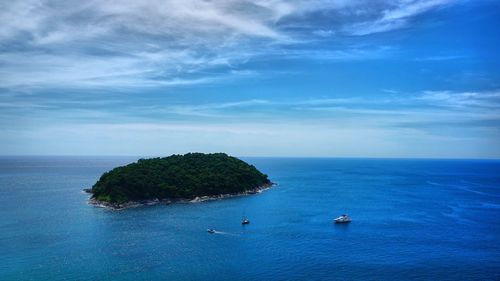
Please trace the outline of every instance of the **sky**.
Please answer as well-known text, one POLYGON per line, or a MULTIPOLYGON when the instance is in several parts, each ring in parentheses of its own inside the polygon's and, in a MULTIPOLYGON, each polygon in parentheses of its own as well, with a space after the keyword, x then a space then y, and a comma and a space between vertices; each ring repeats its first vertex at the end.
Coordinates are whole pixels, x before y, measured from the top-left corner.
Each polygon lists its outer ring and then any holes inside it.
POLYGON ((124 155, 161 156, 191 152, 224 152, 237 156, 460 158, 500 158, 500 2, 492 0, 244 0, 153 0, 131 1, 115 0, 83 1, 16 0, 0 2, 0 155, 124 155))

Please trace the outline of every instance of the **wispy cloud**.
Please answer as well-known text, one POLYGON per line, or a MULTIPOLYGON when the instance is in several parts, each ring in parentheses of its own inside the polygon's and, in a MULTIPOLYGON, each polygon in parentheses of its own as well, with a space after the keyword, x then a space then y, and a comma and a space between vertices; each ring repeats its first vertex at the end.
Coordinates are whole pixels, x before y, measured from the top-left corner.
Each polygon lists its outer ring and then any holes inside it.
MULTIPOLYGON (((273 99, 261 99, 239 100, 221 103, 154 105, 143 107, 133 107, 133 112, 145 111, 155 115, 170 116, 174 115, 208 118, 202 120, 230 120, 234 121, 249 120, 289 120, 295 122, 299 120, 340 120, 348 125, 354 122, 359 126, 393 126, 397 124, 406 124, 431 123, 437 120, 450 123, 472 121, 479 125, 482 120, 499 120, 500 125, 500 93, 496 91, 463 92, 441 91, 425 91, 420 93, 408 93, 403 97, 391 94, 383 97, 372 98, 364 96, 354 96, 343 98, 311 98, 285 101, 273 99)), ((489 122, 489 126, 495 123, 489 122)))
POLYGON ((360 35, 392 29, 407 23, 411 17, 445 4, 450 1, 439 0, 405 1, 337 1, 303 0, 291 2, 281 1, 240 0, 206 1, 197 0, 169 1, 150 0, 142 1, 74 1, 56 2, 45 0, 23 0, 0 4, 0 84, 6 88, 36 87, 41 88, 135 87, 174 86, 215 82, 239 77, 233 70, 242 66, 253 58, 261 56, 280 56, 287 59, 306 58, 332 60, 353 60, 378 58, 388 52, 387 47, 361 47, 351 46, 320 51, 306 48, 312 34, 318 37, 333 37, 347 28, 351 34, 360 35), (315 16, 320 12, 328 17, 339 15, 342 20, 336 24, 316 22, 315 16), (282 49, 283 46, 292 46, 301 45, 301 50, 282 49))
POLYGON ((209 2, 205 1, 159 1, 153 0, 136 2, 122 1, 59 2, 25 0, 3 5, 0 11, 0 43, 0 83, 5 87, 132 87, 142 87, 195 84, 219 79, 218 75, 204 74, 200 77, 192 77, 193 72, 200 74, 208 69, 225 68, 225 77, 232 76, 231 65, 243 62, 252 54, 249 49, 253 44, 286 41, 288 37, 273 26, 276 21, 290 12, 287 4, 279 2, 273 4, 226 1, 209 2))
POLYGON ((457 109, 470 108, 496 109, 500 110, 500 92, 496 91, 480 92, 463 92, 441 91, 426 91, 420 98, 420 99, 439 106, 445 106, 457 108, 457 109))
POLYGON ((104 146, 107 154, 122 154, 157 155, 165 155, 193 151, 203 151, 207 152, 222 151, 236 155, 261 156, 341 156, 384 157, 388 155, 402 157, 493 157, 491 147, 498 153, 498 146, 492 146, 491 138, 480 138, 477 134, 492 133, 478 127, 460 128, 471 134, 465 137, 451 133, 443 134, 443 127, 431 134, 428 126, 421 128, 421 123, 400 123, 393 126, 375 126, 379 119, 368 122, 353 120, 348 124, 344 122, 321 122, 317 120, 304 119, 296 122, 273 120, 266 122, 225 122, 193 123, 153 120, 143 122, 66 124, 52 125, 25 130, 18 128, 10 130, 16 132, 17 138, 11 138, 12 133, 5 136, 0 152, 5 153, 19 145, 24 145, 23 154, 31 154, 40 151, 55 154, 101 154, 104 146), (472 144, 477 148, 473 151, 467 151, 457 154, 456 148, 472 144), (65 140, 63 144, 57 145, 61 140, 65 140))
POLYGON ((406 26, 411 18, 415 16, 423 13, 429 10, 443 6, 452 2, 452 0, 433 0, 413 1, 402 0, 398 1, 394 1, 391 6, 383 10, 379 18, 365 22, 356 23, 346 28, 347 31, 355 35, 365 35, 388 31, 406 26))
MULTIPOLYGON (((415 119, 452 118, 459 120, 471 118, 479 119, 500 118, 500 91, 475 91, 465 92, 443 91, 425 91, 417 93, 402 93, 398 91, 391 90, 387 95, 372 97, 364 95, 333 98, 306 98, 283 100, 275 98, 263 99, 248 99, 226 98, 224 102, 178 102, 157 104, 153 101, 142 101, 139 105, 137 100, 127 101, 117 95, 115 99, 90 99, 80 100, 62 99, 58 100, 33 97, 29 100, 22 101, 13 96, 0 104, 5 109, 11 109, 27 107, 34 109, 65 109, 69 105, 91 110, 99 106, 105 107, 113 105, 119 106, 113 109, 115 114, 131 112, 145 112, 141 115, 147 118, 150 113, 155 119, 158 114, 169 115, 196 116, 220 118, 241 119, 248 115, 253 117, 257 114, 264 118, 274 117, 285 114, 290 114, 289 118, 318 118, 314 113, 325 113, 324 117, 345 117, 352 118, 354 113, 357 117, 377 117, 385 116, 389 118, 405 115, 415 119)), ((74 108, 71 107, 67 109, 73 112, 74 108)))
POLYGON ((162 106, 155 106, 149 107, 149 110, 162 113, 175 114, 188 116, 209 117, 220 117, 224 116, 223 111, 246 108, 250 108, 261 107, 266 106, 272 104, 269 100, 260 100, 254 99, 252 100, 246 100, 230 102, 220 103, 216 103, 197 105, 184 105, 162 106))
POLYGON ((99 154, 104 146, 109 154, 142 154, 161 155, 186 151, 226 151, 237 155, 378 156, 397 156, 454 157, 454 147, 472 145, 479 149, 458 156, 488 156, 500 134, 500 96, 498 91, 455 92, 451 91, 425 91, 420 93, 388 94, 382 97, 358 96, 334 98, 260 99, 234 99, 223 102, 172 103, 157 104, 153 101, 132 101, 127 103, 110 100, 103 104, 80 104, 78 109, 67 107, 67 101, 56 102, 40 99, 22 103, 13 101, 0 104, 0 124, 4 133, 2 151, 6 153, 20 145, 25 145, 24 153, 42 150, 48 153, 68 153, 99 154), (9 121, 11 111, 15 114, 24 113, 15 122, 9 121), (56 145, 59 140, 66 140, 63 149, 56 145), (418 150, 411 148, 423 146, 433 148, 418 150), (109 110, 109 104, 114 105, 113 110, 109 110))
POLYGON ((463 59, 467 57, 463 55, 435 55, 433 56, 420 57, 413 59, 416 61, 445 61, 452 60, 463 59))
POLYGON ((285 58, 294 59, 302 59, 324 61, 350 61, 371 60, 385 58, 392 54, 396 51, 394 47, 388 46, 354 46, 340 50, 317 49, 315 50, 302 49, 284 50, 278 50, 279 55, 285 58))

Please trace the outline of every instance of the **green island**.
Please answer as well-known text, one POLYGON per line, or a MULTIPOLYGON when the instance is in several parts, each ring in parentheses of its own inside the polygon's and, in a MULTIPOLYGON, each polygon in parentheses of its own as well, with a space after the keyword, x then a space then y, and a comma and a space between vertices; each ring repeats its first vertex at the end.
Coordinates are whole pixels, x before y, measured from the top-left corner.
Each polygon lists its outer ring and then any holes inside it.
POLYGON ((174 155, 162 158, 141 159, 134 163, 115 168, 103 174, 91 189, 85 190, 92 194, 90 203, 104 207, 119 209, 141 205, 148 205, 163 202, 189 201, 194 202, 245 194, 253 194, 273 185, 267 175, 262 173, 253 166, 239 159, 223 153, 206 154, 202 153, 190 153, 183 155, 174 155))

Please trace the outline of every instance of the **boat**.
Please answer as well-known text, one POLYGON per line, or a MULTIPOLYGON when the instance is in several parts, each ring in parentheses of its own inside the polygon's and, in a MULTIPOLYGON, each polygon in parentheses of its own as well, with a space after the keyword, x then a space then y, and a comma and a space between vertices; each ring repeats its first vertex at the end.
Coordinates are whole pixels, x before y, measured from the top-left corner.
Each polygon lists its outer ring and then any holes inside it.
POLYGON ((246 218, 245 217, 242 221, 242 225, 250 224, 250 221, 246 218))
POLYGON ((207 232, 211 234, 214 234, 215 232, 215 230, 213 229, 207 229, 207 232))
POLYGON ((344 214, 339 217, 334 219, 335 223, 348 223, 352 221, 352 219, 346 214, 344 214))

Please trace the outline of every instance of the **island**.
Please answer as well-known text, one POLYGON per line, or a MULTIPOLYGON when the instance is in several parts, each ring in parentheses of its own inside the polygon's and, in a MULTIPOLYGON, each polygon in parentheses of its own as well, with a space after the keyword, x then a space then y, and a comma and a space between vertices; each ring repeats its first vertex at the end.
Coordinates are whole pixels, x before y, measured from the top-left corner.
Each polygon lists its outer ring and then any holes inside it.
POLYGON ((224 153, 189 153, 182 155, 175 155, 161 158, 141 159, 125 166, 117 167, 103 174, 97 182, 91 188, 85 190, 92 194, 89 202, 97 206, 118 209, 161 203, 186 202, 197 202, 248 194, 254 194, 270 187, 274 184, 269 180, 267 175, 262 173, 253 166, 235 157, 229 156, 224 153))

